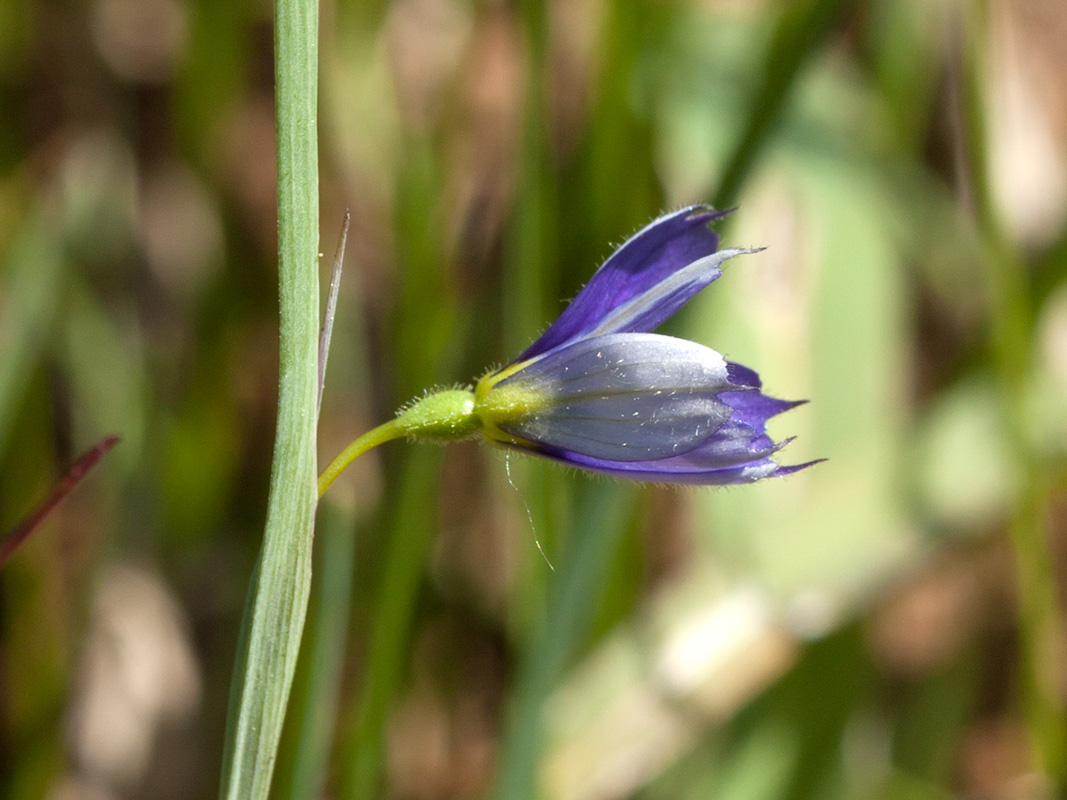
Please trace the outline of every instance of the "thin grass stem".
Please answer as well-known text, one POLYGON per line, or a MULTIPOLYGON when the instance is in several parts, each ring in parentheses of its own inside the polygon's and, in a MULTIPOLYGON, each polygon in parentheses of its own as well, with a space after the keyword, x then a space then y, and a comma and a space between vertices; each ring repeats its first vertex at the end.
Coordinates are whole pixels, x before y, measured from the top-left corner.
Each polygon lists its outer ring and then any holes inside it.
POLYGON ((1034 317, 1029 303, 1028 278, 1022 256, 1004 228, 994 204, 987 163, 986 102, 984 91, 985 43, 988 39, 989 3, 977 3, 968 8, 964 29, 959 113, 964 176, 980 238, 989 318, 990 352, 999 381, 1002 421, 1019 475, 1019 493, 1009 521, 1009 535, 1014 552, 1019 599, 1022 705, 1038 765, 1053 785, 1053 794, 1059 796, 1067 783, 1067 721, 1049 671, 1062 644, 1063 622, 1058 603, 1053 560, 1043 522, 1048 500, 1048 475, 1029 441, 1026 420, 1026 394, 1032 370, 1030 344, 1034 317))
POLYGON ((351 216, 350 211, 346 209, 343 221, 342 228, 333 265, 319 340, 317 411, 321 411, 322 396, 325 382, 325 376, 334 322, 348 234, 350 226, 351 216))
POLYGON ((316 510, 316 442, 319 360, 317 85, 318 65, 318 0, 275 0, 275 63, 279 252, 279 399, 274 453, 263 543, 246 602, 232 684, 220 795, 227 800, 265 800, 269 794, 281 733, 301 642, 310 589, 313 530, 316 510))

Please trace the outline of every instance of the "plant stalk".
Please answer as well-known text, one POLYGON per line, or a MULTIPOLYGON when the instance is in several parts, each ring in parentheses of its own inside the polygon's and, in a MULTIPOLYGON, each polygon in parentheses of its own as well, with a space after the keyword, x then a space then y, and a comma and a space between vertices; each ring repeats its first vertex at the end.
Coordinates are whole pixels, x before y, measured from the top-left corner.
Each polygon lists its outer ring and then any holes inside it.
POLYGON ((280 384, 276 437, 263 544, 247 600, 232 685, 220 797, 233 800, 267 799, 302 635, 310 590, 313 528, 317 502, 316 453, 319 318, 318 259, 319 228, 317 130, 318 0, 275 0, 275 51, 280 313, 280 384))

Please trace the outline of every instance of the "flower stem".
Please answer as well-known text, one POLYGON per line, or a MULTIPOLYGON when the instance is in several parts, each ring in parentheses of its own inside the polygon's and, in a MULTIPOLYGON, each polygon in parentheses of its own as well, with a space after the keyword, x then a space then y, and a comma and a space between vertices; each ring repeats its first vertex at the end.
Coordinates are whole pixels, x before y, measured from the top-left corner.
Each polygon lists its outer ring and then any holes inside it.
POLYGON ((401 419, 397 417, 363 434, 346 447, 329 465, 320 475, 318 481, 318 494, 320 498, 346 468, 357 458, 369 450, 388 441, 403 437, 407 431, 401 419))
POLYGON ((1067 783, 1067 729, 1063 705, 1048 673, 1062 642, 1063 621, 1058 604, 1054 563, 1043 521, 1047 502, 1047 475, 1028 437, 1025 412, 1026 394, 1031 371, 1030 359, 1032 323, 1025 262, 1004 226, 994 205, 985 156, 988 141, 984 123, 988 113, 983 92, 984 43, 988 40, 989 3, 979 3, 969 8, 965 23, 960 104, 965 162, 972 206, 982 245, 988 304, 991 357, 1000 382, 1002 420, 1019 474, 1020 491, 1008 527, 1014 554, 1019 598, 1020 666, 1023 709, 1037 761, 1058 797, 1067 783))

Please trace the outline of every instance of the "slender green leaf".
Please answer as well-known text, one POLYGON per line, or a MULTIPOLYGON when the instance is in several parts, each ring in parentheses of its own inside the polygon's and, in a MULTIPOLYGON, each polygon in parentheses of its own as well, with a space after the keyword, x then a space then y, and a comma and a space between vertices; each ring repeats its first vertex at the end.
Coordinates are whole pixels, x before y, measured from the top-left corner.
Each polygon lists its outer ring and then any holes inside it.
POLYGON ((351 603, 355 552, 356 516, 353 508, 332 501, 327 497, 320 506, 314 561, 315 580, 313 584, 308 623, 306 628, 291 701, 292 708, 283 736, 275 793, 278 800, 314 800, 323 795, 340 691, 351 603))
POLYGON ((735 203, 742 187, 769 137, 774 131, 798 76, 814 54, 820 50, 842 11, 850 4, 850 0, 806 0, 792 6, 780 20, 764 60, 761 78, 749 101, 749 107, 741 136, 725 168, 714 201, 716 208, 727 208, 735 203))
POLYGON ((348 800, 371 800, 377 793, 383 757, 384 725, 400 684, 415 611, 415 603, 435 533, 432 508, 441 456, 438 450, 419 448, 410 453, 400 484, 401 490, 395 501, 394 512, 375 610, 373 625, 355 726, 346 743, 346 766, 337 796, 348 800))
POLYGON ((62 271, 63 255, 56 226, 49 224, 41 213, 34 211, 28 215, 15 239, 5 265, 4 280, 0 294, 0 455, 2 455, 16 408, 34 365, 41 352, 55 313, 62 271))
POLYGON ((220 796, 232 800, 267 797, 299 649, 310 589, 312 538, 316 501, 316 460, 315 447, 319 340, 318 243, 317 73, 318 4, 313 0, 277 0, 275 28, 279 241, 280 335, 280 385, 276 439, 264 539, 245 615, 231 699, 220 796))
POLYGON ((985 44, 989 39, 989 3, 977 3, 967 8, 966 32, 958 110, 973 211, 983 247, 981 262, 987 295, 988 344, 1000 386, 1000 414, 1013 456, 1019 462, 1019 497, 1012 511, 1009 530, 1014 551, 1019 595, 1022 704, 1037 760, 1057 795, 1067 789, 1067 722, 1062 696, 1044 670, 1049 654, 1064 647, 1063 621, 1059 606, 1054 554, 1050 551, 1044 522, 1050 498, 1048 470, 1028 442, 1026 418, 1027 391, 1032 362, 1030 342, 1033 332, 1033 315, 1029 301, 1029 279, 1022 255, 1008 234, 994 204, 989 166, 986 157, 988 146, 986 123, 989 113, 983 74, 987 68, 985 44))
POLYGON ((597 484, 589 487, 574 519, 575 532, 568 549, 558 557, 558 570, 551 580, 543 618, 519 673, 505 729, 501 764, 494 796, 503 800, 522 800, 537 797, 538 769, 543 746, 543 704, 592 624, 614 550, 632 512, 634 491, 615 484, 597 484))

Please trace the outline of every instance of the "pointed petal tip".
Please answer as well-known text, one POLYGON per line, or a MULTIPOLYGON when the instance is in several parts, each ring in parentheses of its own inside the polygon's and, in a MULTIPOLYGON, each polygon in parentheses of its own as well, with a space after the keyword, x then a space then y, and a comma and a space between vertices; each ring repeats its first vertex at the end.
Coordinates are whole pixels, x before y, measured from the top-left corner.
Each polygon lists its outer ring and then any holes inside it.
POLYGON ((755 413, 762 417, 764 421, 809 402, 807 399, 792 401, 784 400, 767 395, 759 391, 762 387, 758 373, 742 365, 727 361, 727 379, 731 385, 722 398, 737 411, 744 413, 755 413))
POLYGON ((819 458, 811 461, 796 465, 779 466, 773 473, 775 477, 783 477, 798 472, 807 468, 829 460, 825 458, 819 458))
POLYGON ((782 404, 781 411, 776 412, 775 416, 803 405, 805 405, 810 402, 807 398, 802 400, 790 401, 778 401, 782 404))
POLYGON ((791 436, 786 438, 775 444, 774 448, 774 452, 778 452, 782 450, 791 443, 796 440, 797 436, 791 436))
POLYGON ((710 205, 702 203, 698 203, 685 207, 678 214, 686 213, 686 220, 706 222, 713 222, 719 220, 737 210, 736 207, 720 210, 715 209, 710 205))
POLYGON ((736 248, 730 248, 718 251, 718 253, 721 257, 721 268, 725 269, 728 265, 729 261, 739 256, 757 254, 767 248, 765 247, 750 247, 746 248, 738 247, 736 248))

